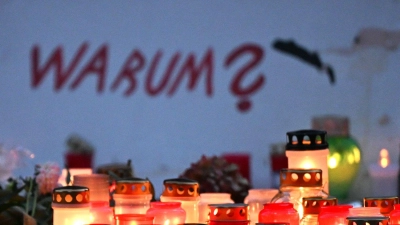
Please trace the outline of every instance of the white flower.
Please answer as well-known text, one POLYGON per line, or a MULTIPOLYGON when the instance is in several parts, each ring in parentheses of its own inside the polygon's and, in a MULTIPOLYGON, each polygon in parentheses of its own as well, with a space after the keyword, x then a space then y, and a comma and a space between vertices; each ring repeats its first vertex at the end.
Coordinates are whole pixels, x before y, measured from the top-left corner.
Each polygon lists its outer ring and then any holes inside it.
POLYGON ((38 166, 38 174, 36 177, 36 181, 38 185, 39 193, 44 194, 51 193, 55 187, 56 188, 58 185, 58 181, 60 174, 60 168, 57 163, 52 162, 48 162, 46 163, 38 166))

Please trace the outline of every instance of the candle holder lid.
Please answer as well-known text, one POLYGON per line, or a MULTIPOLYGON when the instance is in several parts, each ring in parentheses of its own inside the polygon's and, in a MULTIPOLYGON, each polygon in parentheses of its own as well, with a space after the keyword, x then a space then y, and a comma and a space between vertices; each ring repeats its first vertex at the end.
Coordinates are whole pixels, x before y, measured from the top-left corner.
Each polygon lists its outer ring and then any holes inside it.
POLYGON ((116 194, 137 195, 147 195, 152 194, 151 189, 151 184, 149 180, 148 179, 136 178, 126 178, 128 179, 124 179, 118 180, 116 182, 116 187, 115 192, 116 194))
POLYGON ((210 212, 210 221, 248 221, 249 219, 248 206, 247 204, 237 203, 228 203, 226 204, 209 204, 210 212))
POLYGON ((371 217, 365 216, 367 217, 347 217, 348 225, 354 225, 354 223, 357 225, 379 225, 388 220, 389 218, 390 217, 382 216, 377 216, 371 217))
POLYGON ((318 130, 296 130, 298 131, 287 132, 287 137, 286 150, 296 151, 309 150, 320 150, 327 149, 329 145, 326 139, 326 135, 327 133, 326 131, 318 130))
POLYGON ((189 179, 183 178, 177 178, 173 179, 168 179, 164 180, 164 190, 162 194, 162 196, 169 197, 199 197, 199 185, 197 181, 189 179))
POLYGON ((317 196, 313 197, 305 197, 302 199, 302 203, 304 211, 304 214, 319 214, 320 212, 321 207, 326 206, 330 206, 337 205, 338 203, 338 201, 336 197, 328 196, 330 197, 324 197, 317 196))
POLYGON ((399 203, 399 201, 398 197, 394 196, 385 196, 381 197, 364 197, 363 201, 364 205, 364 207, 379 207, 380 209, 380 213, 384 215, 388 215, 394 208, 394 205, 399 203))
POLYGON ((52 202, 58 204, 85 204, 89 203, 89 196, 90 196, 88 188, 83 186, 63 186, 65 187, 60 187, 53 189, 52 198, 52 202))
POLYGON ((297 187, 322 187, 322 170, 320 169, 293 169, 285 168, 280 170, 280 186, 283 187, 290 187, 288 186, 297 187))

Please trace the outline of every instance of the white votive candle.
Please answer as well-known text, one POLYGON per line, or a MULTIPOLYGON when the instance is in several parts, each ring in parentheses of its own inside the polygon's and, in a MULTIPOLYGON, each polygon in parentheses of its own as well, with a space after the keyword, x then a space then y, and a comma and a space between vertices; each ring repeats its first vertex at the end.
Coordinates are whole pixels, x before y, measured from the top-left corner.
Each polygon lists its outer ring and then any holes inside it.
POLYGON ((368 169, 372 184, 372 196, 397 196, 398 192, 398 180, 399 166, 398 164, 390 163, 390 159, 388 151, 385 149, 380 150, 380 160, 375 164, 370 164, 368 169))

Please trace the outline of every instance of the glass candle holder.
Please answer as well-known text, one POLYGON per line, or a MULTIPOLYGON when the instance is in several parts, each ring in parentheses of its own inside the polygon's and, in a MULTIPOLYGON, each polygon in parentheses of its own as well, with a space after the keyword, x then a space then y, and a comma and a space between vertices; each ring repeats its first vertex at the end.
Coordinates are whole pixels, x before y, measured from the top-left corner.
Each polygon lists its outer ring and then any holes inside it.
POLYGON ((250 221, 249 220, 249 216, 247 208, 247 204, 211 204, 209 205, 210 211, 210 219, 208 224, 211 225, 248 225, 250 221))
POLYGON ((244 200, 244 204, 248 204, 248 208, 250 217, 250 224, 253 225, 258 222, 258 217, 259 213, 263 208, 265 203, 270 203, 272 199, 279 191, 278 189, 249 189, 248 194, 244 200))
POLYGON ((349 217, 345 220, 347 220, 347 225, 384 225, 387 220, 390 218, 386 217, 349 217))
POLYGON ((186 214, 185 210, 181 207, 181 203, 179 202, 151 202, 150 204, 150 208, 146 211, 146 216, 155 218, 154 219, 152 224, 170 225, 184 224, 186 218, 186 214))
POLYGON ((270 202, 287 202, 292 203, 297 212, 299 213, 300 219, 303 217, 303 210, 302 199, 305 197, 328 197, 328 194, 325 193, 322 186, 322 169, 281 169, 280 180, 281 186, 278 193, 270 202))
POLYGON ((144 214, 118 214, 120 215, 115 215, 115 225, 152 225, 153 223, 154 217, 151 217, 144 214))
POLYGON ((318 220, 319 224, 328 225, 343 225, 347 224, 347 220, 346 219, 349 215, 349 209, 353 207, 352 205, 335 205, 331 206, 324 206, 320 207, 320 212, 318 216, 318 220))
POLYGON ((234 203, 234 201, 230 198, 231 194, 229 193, 201 193, 200 195, 199 210, 199 222, 202 223, 207 223, 209 220, 209 214, 210 210, 208 205, 211 204, 221 204, 234 203))
POLYGON ((53 221, 53 225, 67 225, 74 224, 81 225, 90 223, 90 217, 89 190, 87 187, 77 186, 65 186, 65 187, 54 188, 52 195, 53 221))
POLYGON ((379 207, 380 209, 380 213, 385 216, 389 216, 390 212, 394 209, 394 205, 399 203, 399 201, 398 197, 392 196, 389 196, 385 197, 365 197, 363 200, 364 207, 379 207))
POLYGON ((170 179, 164 180, 164 190, 160 198, 160 202, 172 202, 176 201, 181 203, 181 207, 185 210, 186 214, 186 218, 185 223, 199 223, 199 207, 198 205, 200 200, 199 191, 199 186, 198 182, 193 180, 182 178, 177 178, 175 179, 170 179))
POLYGON ((123 179, 116 181, 116 187, 114 195, 113 193, 113 198, 115 202, 114 213, 117 214, 145 214, 150 207, 150 202, 152 198, 151 187, 150 181, 148 179, 134 178, 127 179, 123 179))
POLYGON ((90 222, 97 224, 109 224, 113 223, 114 216, 109 200, 110 200, 109 183, 109 176, 104 174, 79 174, 74 176, 73 185, 78 186, 84 186, 89 188, 90 196, 90 222))
POLYGON ((295 210, 292 203, 266 203, 265 205, 264 203, 264 208, 260 211, 259 216, 259 223, 288 223, 291 225, 299 225, 300 220, 298 212, 295 210))
POLYGON ((326 131, 314 130, 297 130, 299 131, 287 132, 286 156, 288 157, 288 168, 309 169, 317 168, 322 170, 322 182, 325 192, 329 194, 328 158, 329 152, 328 146, 328 142, 326 140, 326 131))
POLYGON ((325 197, 327 198, 319 197, 304 197, 302 201, 303 208, 304 212, 304 215, 300 222, 300 225, 318 225, 318 216, 320 212, 320 208, 323 206, 328 206, 337 205, 338 202, 336 197, 325 197))

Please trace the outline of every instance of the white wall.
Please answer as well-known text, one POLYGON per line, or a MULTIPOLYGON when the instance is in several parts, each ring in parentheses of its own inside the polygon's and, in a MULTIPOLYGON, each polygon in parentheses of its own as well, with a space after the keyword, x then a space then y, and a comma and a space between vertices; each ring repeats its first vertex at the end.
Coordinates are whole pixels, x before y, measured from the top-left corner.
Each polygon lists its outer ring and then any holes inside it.
POLYGON ((269 166, 266 162, 270 143, 286 141, 286 132, 310 127, 311 118, 316 115, 335 114, 348 116, 351 121, 351 133, 361 142, 365 163, 375 162, 380 148, 386 147, 397 162, 400 139, 399 63, 400 51, 374 50, 386 53, 384 70, 376 72, 367 67, 376 62, 365 62, 353 69, 355 62, 365 56, 369 48, 346 55, 333 53, 332 49, 351 48, 354 37, 362 28, 375 27, 400 31, 400 1, 394 1, 197 1, 106 1, 64 2, 42 1, 34 2, 1 0, 0 8, 0 141, 8 145, 22 145, 35 153, 34 163, 53 161, 63 164, 64 141, 70 133, 77 132, 96 145, 96 165, 132 159, 136 175, 140 177, 149 177, 160 190, 163 179, 175 177, 202 155, 218 155, 224 152, 248 151, 252 156, 252 179, 255 187, 269 187, 269 166), (161 76, 173 55, 179 51, 182 55, 179 65, 193 52, 198 64, 209 48, 214 52, 213 96, 206 95, 204 74, 194 90, 187 91, 185 78, 173 96, 167 96, 165 90, 156 96, 148 96, 144 87, 146 74, 152 59, 159 49, 163 52, 157 76, 161 76), (253 107, 244 114, 235 107, 239 99, 229 91, 230 83, 247 58, 243 58, 228 68, 224 67, 224 61, 230 52, 246 43, 253 43, 263 50, 264 58, 248 75, 242 86, 249 85, 261 72, 267 80, 250 98, 253 107), (51 71, 35 89, 31 85, 31 52, 36 44, 41 52, 40 64, 44 63, 58 46, 63 47, 65 64, 70 63, 76 52, 85 41, 89 47, 71 77, 58 92, 54 91, 55 74, 51 71), (270 46, 276 38, 292 38, 307 48, 320 52, 322 60, 332 65, 336 72, 337 83, 330 86, 327 76, 295 58, 276 51, 270 46), (137 74, 138 83, 135 92, 127 98, 123 95, 127 82, 114 92, 110 90, 113 81, 133 49, 139 49, 146 58, 144 69, 137 74), (68 88, 90 59, 103 44, 108 45, 107 71, 104 91, 100 94, 96 92, 96 76, 87 76, 74 91, 68 88), (378 120, 386 114, 389 119, 388 125, 379 125, 378 120))

